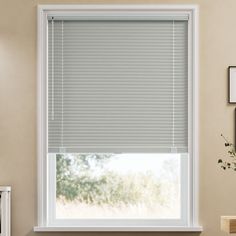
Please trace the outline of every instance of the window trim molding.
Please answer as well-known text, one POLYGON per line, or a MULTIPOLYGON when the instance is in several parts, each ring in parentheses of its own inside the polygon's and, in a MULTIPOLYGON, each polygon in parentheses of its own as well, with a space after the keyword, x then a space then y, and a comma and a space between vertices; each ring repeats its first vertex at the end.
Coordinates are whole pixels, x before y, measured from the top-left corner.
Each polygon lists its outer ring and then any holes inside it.
POLYGON ((199 183, 198 166, 198 152, 199 148, 198 141, 198 76, 199 72, 198 53, 198 40, 199 36, 198 27, 198 5, 170 5, 38 5, 38 55, 37 59, 38 63, 37 72, 37 151, 38 160, 37 165, 38 170, 37 183, 37 202, 38 218, 37 220, 38 226, 33 229, 36 231, 202 231, 202 227, 198 223, 198 187, 199 183), (46 114, 47 102, 46 97, 47 91, 45 91, 47 79, 47 55, 47 19, 48 15, 57 13, 61 15, 68 13, 78 12, 88 14, 106 14, 111 13, 122 14, 151 14, 159 13, 164 14, 187 14, 189 17, 189 30, 188 34, 189 40, 188 50, 189 54, 188 61, 191 66, 188 72, 188 77, 191 78, 189 85, 189 127, 188 127, 191 158, 189 162, 189 194, 188 198, 189 206, 188 227, 177 226, 175 227, 152 226, 130 227, 94 227, 54 227, 47 225, 48 213, 47 215, 48 183, 48 168, 46 159, 47 147, 47 127, 46 114))
POLYGON ((69 226, 69 227, 60 226, 54 227, 55 226, 41 227, 38 226, 34 227, 34 232, 115 232, 116 231, 121 232, 202 232, 202 227, 200 226, 186 227, 179 226, 171 227, 172 226, 165 227, 161 226, 153 227, 150 226, 146 227, 141 226, 141 227, 138 226, 134 227, 130 227, 124 226, 126 227, 103 227, 105 226, 99 227, 100 226, 92 227, 82 227, 84 226, 77 227, 73 227, 69 226))

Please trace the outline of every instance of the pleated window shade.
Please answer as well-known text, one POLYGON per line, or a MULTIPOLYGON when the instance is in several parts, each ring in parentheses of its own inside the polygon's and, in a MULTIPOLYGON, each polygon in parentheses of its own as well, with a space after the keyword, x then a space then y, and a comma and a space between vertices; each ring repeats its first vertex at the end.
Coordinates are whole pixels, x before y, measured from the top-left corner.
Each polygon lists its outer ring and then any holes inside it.
POLYGON ((166 153, 173 152, 184 153, 188 151, 188 25, 187 19, 137 20, 81 20, 75 19, 59 20, 54 19, 48 21, 48 153, 112 152, 116 153, 127 152, 149 152, 166 153))

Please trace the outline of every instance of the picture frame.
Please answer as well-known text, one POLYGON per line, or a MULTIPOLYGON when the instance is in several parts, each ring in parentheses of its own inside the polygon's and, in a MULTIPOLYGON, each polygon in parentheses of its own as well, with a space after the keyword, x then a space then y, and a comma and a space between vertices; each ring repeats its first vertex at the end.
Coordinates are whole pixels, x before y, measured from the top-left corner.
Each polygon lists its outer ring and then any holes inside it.
POLYGON ((228 103, 231 104, 236 104, 236 66, 229 66, 228 69, 228 103))
POLYGON ((236 146, 236 109, 235 107, 234 118, 234 144, 233 144, 235 148, 236 146))

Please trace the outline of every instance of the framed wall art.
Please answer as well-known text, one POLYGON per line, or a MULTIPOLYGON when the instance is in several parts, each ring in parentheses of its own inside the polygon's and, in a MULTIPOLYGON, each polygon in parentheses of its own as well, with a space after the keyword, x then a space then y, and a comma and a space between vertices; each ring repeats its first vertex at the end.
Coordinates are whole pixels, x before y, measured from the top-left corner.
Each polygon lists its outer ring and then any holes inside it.
POLYGON ((228 102, 231 104, 236 104, 236 66, 229 66, 228 69, 228 102))

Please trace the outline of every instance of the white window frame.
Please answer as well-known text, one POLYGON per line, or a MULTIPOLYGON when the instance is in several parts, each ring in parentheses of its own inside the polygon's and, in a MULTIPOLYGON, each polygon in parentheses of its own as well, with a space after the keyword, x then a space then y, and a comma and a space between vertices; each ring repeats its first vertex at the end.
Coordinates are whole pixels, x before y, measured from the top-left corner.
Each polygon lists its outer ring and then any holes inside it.
POLYGON ((198 225, 198 70, 198 6, 194 5, 38 5, 38 70, 37 74, 38 78, 38 117, 38 178, 38 225, 33 229, 36 231, 190 231, 194 232, 198 231, 202 231, 202 227, 198 225), (185 215, 184 220, 177 221, 167 220, 152 220, 130 221, 131 223, 124 219, 115 221, 81 220, 79 226, 77 221, 70 221, 70 223, 60 221, 60 226, 58 226, 58 221, 55 221, 55 217, 49 212, 55 212, 54 204, 48 204, 55 199, 55 158, 49 158, 52 160, 47 162, 47 55, 47 20, 49 15, 60 16, 76 15, 80 14, 108 16, 114 14, 121 16, 134 14, 144 16, 150 14, 173 15, 188 15, 188 91, 188 128, 189 158, 181 158, 181 167, 186 166, 187 171, 180 175, 182 179, 187 179, 184 184, 186 188, 182 191, 185 197, 180 202, 187 201, 186 209, 182 209, 185 215), (48 169, 54 169, 50 171, 50 175, 48 169), (51 184, 49 190, 49 181, 51 184))

